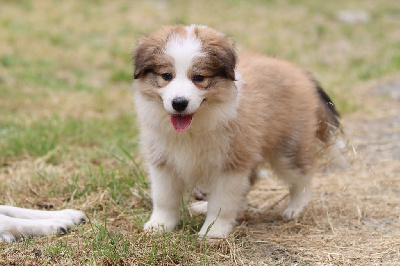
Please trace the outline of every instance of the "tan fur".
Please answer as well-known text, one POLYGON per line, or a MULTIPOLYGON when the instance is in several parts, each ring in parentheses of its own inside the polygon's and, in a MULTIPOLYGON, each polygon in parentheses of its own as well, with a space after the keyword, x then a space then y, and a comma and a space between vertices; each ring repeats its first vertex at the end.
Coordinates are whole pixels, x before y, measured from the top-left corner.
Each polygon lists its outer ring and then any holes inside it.
POLYGON ((317 123, 316 111, 319 104, 319 100, 313 85, 304 72, 291 64, 280 60, 252 55, 244 55, 239 59, 238 69, 246 82, 241 89, 241 99, 238 110, 238 118, 230 124, 235 131, 234 143, 227 169, 243 170, 255 166, 255 162, 259 162, 264 158, 287 156, 291 157, 294 164, 306 173, 310 170, 315 142, 317 123))

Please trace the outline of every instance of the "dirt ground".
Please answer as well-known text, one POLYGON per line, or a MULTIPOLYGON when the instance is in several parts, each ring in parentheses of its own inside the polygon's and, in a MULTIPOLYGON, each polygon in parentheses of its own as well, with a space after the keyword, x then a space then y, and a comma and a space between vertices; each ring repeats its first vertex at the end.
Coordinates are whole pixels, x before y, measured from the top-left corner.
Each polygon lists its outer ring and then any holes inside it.
POLYGON ((261 179, 248 196, 249 206, 235 234, 243 236, 235 243, 241 247, 238 254, 233 254, 239 263, 247 265, 276 264, 293 264, 374 265, 400 265, 400 96, 400 78, 380 85, 375 85, 361 96, 368 109, 344 117, 343 122, 348 148, 346 155, 349 165, 346 169, 326 171, 317 174, 314 179, 314 193, 312 201, 297 221, 287 223, 283 222, 280 215, 287 203, 287 189, 273 178, 261 179))

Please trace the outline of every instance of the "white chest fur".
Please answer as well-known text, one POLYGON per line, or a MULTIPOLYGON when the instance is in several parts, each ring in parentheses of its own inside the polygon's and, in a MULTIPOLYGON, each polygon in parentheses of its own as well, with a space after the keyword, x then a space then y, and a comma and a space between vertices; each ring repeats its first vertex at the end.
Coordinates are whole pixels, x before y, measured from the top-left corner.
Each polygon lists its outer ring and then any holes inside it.
POLYGON ((152 134, 148 140, 157 144, 151 156, 156 157, 162 156, 166 161, 166 165, 173 170, 177 177, 186 183, 192 184, 198 182, 207 183, 207 180, 220 173, 223 166, 227 160, 231 139, 231 135, 226 127, 201 134, 194 134, 190 132, 179 133, 175 132, 157 133, 152 134))

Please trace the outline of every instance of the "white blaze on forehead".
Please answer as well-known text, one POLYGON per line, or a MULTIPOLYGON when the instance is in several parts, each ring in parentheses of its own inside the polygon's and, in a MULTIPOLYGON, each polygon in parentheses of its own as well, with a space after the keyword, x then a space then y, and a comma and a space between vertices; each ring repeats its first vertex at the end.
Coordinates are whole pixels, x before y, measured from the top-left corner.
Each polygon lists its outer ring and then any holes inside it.
POLYGON ((192 63, 195 58, 204 55, 201 51, 201 42, 193 32, 194 28, 195 27, 191 26, 186 28, 187 32, 186 36, 175 35, 170 37, 166 47, 165 53, 169 55, 173 58, 175 62, 176 74, 177 76, 186 75, 188 69, 192 63))
POLYGON ((197 26, 190 26, 185 28, 187 33, 182 35, 176 34, 169 37, 165 50, 165 54, 173 58, 176 76, 161 90, 158 90, 163 101, 163 104, 166 111, 171 114, 176 113, 172 106, 172 100, 178 97, 183 97, 188 101, 188 105, 184 112, 187 114, 194 114, 200 106, 204 98, 204 91, 198 89, 191 79, 187 75, 188 71, 192 65, 194 59, 206 55, 201 51, 202 45, 201 40, 195 35, 194 30, 197 26))

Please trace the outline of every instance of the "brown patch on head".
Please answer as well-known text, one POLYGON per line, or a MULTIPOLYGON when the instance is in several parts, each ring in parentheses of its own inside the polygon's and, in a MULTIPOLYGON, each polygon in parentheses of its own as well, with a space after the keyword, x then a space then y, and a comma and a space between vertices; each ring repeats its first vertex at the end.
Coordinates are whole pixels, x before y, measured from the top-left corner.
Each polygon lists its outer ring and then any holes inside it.
MULTIPOLYGON (((196 37, 202 42, 202 52, 207 56, 201 57, 196 59, 191 70, 188 72, 188 76, 191 80, 197 75, 201 75, 205 77, 213 77, 217 76, 227 78, 231 80, 235 80, 236 55, 234 43, 232 39, 212 29, 205 27, 194 27, 193 32, 196 37)), ((177 26, 166 26, 150 35, 143 37, 137 45, 133 53, 133 62, 135 66, 134 75, 134 80, 143 77, 147 74, 152 73, 160 75, 163 73, 172 73, 174 70, 174 62, 172 58, 165 54, 165 50, 168 42, 171 37, 176 35, 186 37, 187 30, 183 25, 177 26)), ((208 86, 200 84, 201 89, 208 86)), ((157 85, 160 85, 159 82, 155 82, 157 85)))
POLYGON ((173 59, 167 56, 164 52, 167 44, 170 37, 174 35, 182 35, 186 34, 186 29, 182 26, 178 26, 174 27, 170 26, 166 26, 157 31, 150 35, 143 37, 138 43, 133 53, 133 57, 132 57, 135 68, 134 73, 134 80, 143 77, 149 73, 161 74, 173 70, 173 59))
POLYGON ((134 79, 139 79, 153 86, 134 86, 134 89, 140 89, 145 97, 153 98, 157 95, 156 90, 159 88, 165 87, 170 81, 163 79, 163 74, 168 73, 173 77, 176 75, 175 71, 173 58, 164 53, 168 42, 171 37, 177 35, 186 35, 186 29, 182 26, 166 26, 151 34, 140 39, 134 50, 132 58, 135 67, 134 72, 134 79))
POLYGON ((212 29, 204 27, 194 27, 194 34, 199 38, 202 43, 202 52, 207 55, 198 59, 194 64, 194 70, 191 72, 195 73, 197 68, 202 72, 204 76, 218 76, 227 78, 231 80, 235 80, 235 73, 236 61, 237 61, 234 43, 232 39, 212 29))

